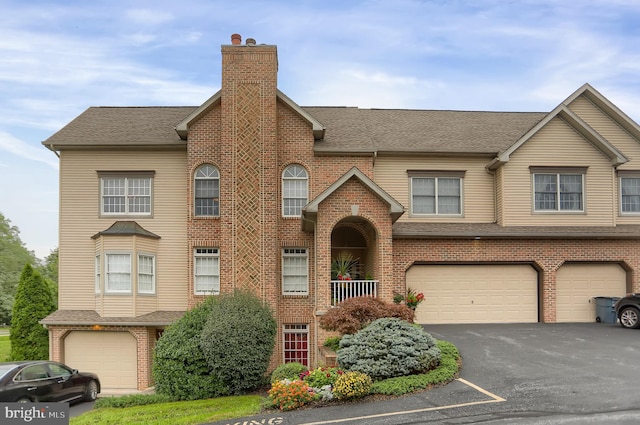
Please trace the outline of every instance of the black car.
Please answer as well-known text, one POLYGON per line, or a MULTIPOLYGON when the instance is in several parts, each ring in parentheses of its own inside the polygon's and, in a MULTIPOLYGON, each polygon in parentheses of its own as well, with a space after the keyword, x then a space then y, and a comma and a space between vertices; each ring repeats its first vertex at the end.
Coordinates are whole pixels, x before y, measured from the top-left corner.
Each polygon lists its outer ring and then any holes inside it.
POLYGON ((624 297, 620 298, 615 304, 615 308, 616 316, 619 320, 621 325, 626 328, 640 328, 640 293, 631 293, 633 294, 628 294, 624 297))
POLYGON ((17 362, 0 363, 0 402, 70 402, 82 400, 91 401, 95 400, 100 390, 100 382, 96 374, 80 372, 61 363, 49 361, 15 361, 17 362))

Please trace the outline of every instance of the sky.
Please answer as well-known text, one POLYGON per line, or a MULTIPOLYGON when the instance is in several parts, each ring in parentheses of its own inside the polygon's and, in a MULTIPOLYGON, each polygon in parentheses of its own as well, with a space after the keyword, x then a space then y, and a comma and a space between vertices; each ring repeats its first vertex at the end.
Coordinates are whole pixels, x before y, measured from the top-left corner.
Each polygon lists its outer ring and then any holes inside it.
POLYGON ((297 0, 246 1, 190 0, 59 0, 0 0, 0 211, 18 230, 25 246, 43 260, 58 244, 58 158, 41 143, 90 106, 198 106, 219 90, 221 78, 221 45, 230 43, 230 34, 237 33, 263 44, 277 45, 279 63, 278 88, 300 106, 357 106, 363 108, 382 108, 549 112, 587 81, 634 120, 640 122, 640 0, 631 0, 297 0))

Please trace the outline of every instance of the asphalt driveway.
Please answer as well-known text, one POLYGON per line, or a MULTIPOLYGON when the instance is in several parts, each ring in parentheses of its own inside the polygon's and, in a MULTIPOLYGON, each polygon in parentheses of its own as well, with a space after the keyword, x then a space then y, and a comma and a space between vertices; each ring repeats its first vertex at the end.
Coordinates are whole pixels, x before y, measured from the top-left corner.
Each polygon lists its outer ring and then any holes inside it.
POLYGON ((474 423, 497 424, 640 424, 640 330, 628 330, 612 324, 539 324, 478 325, 438 325, 425 327, 434 337, 454 343, 460 350, 464 363, 458 380, 440 388, 383 402, 351 404, 217 422, 221 425, 289 424, 293 425, 348 424, 463 424, 474 423))

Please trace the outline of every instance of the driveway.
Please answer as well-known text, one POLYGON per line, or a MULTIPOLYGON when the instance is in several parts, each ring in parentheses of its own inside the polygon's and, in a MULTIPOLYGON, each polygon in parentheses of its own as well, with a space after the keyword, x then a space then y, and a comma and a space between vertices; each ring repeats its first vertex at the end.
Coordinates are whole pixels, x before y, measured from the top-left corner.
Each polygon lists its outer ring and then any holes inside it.
POLYGON ((535 324, 481 325, 441 325, 427 326, 427 331, 437 338, 453 342, 464 356, 460 379, 440 388, 383 402, 351 404, 216 422, 221 425, 289 424, 293 425, 350 424, 465 424, 472 423, 497 424, 639 424, 640 418, 640 330, 628 330, 612 324, 535 324))

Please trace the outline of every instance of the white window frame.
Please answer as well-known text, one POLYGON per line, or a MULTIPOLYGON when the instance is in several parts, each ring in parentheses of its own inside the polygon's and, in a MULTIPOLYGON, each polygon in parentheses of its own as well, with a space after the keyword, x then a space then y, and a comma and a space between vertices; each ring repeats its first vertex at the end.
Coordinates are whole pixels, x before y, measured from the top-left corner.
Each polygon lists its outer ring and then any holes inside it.
POLYGON ((101 291, 101 281, 100 283, 101 277, 101 256, 102 255, 98 254, 95 257, 95 293, 100 295, 101 291))
POLYGON ((415 170, 408 172, 410 179, 410 193, 411 215, 416 216, 435 216, 458 217, 463 216, 464 206, 464 171, 429 171, 415 170), (415 201, 415 196, 422 196, 415 194, 414 184, 419 180, 432 180, 434 188, 433 200, 434 200, 434 212, 416 211, 417 204, 415 201), (440 192, 440 180, 452 180, 458 182, 458 192, 457 196, 450 196, 440 192), (443 200, 448 197, 458 198, 458 212, 445 211, 443 200))
POLYGON ((151 216, 153 211, 153 172, 98 172, 100 179, 100 216, 151 216), (121 206, 123 210, 109 211, 113 209, 110 205, 121 206), (112 203, 107 200, 120 198, 120 202, 112 203), (144 207, 142 211, 135 211, 136 205, 144 207), (143 182, 142 186, 138 185, 139 182, 143 182), (109 186, 108 182, 115 183, 109 186), (136 201, 144 201, 138 204, 136 201))
POLYGON ((633 216, 640 215, 640 172, 621 174, 624 172, 619 170, 618 182, 619 180, 619 207, 620 215, 633 216), (636 183, 635 187, 639 189, 637 194, 633 193, 625 194, 625 182, 634 182, 636 183), (633 202, 626 203, 634 208, 625 211, 625 197, 631 198, 632 196, 637 201, 633 202))
POLYGON ((309 295, 309 257, 307 248, 299 248, 291 247, 282 249, 282 295, 309 295), (296 267, 295 271, 292 267, 296 267), (295 264, 289 264, 295 262, 295 264))
POLYGON ((105 294, 132 294, 132 267, 131 260, 132 256, 130 252, 107 252, 105 255, 105 262, 104 271, 105 279, 104 290, 105 294), (118 282, 112 282, 112 275, 114 280, 117 275, 125 276, 124 275, 128 276, 128 288, 124 289, 121 288, 115 289, 111 286, 116 284, 118 282), (128 258, 128 270, 126 270, 126 262, 122 263, 124 267, 119 267, 119 265, 111 262, 117 258, 115 257, 124 258, 128 258))
POLYGON ((138 253, 137 260, 137 285, 139 294, 156 294, 156 259, 155 255, 146 253, 138 253), (145 289, 141 288, 141 284, 145 278, 150 279, 151 289, 145 289), (142 270, 142 266, 144 265, 142 259, 149 259, 150 261, 151 270, 142 270))
POLYGON ((289 357, 289 362, 299 362, 309 367, 310 344, 309 325, 307 324, 284 324, 282 329, 283 335, 283 362, 287 363, 287 353, 297 353, 306 352, 306 357, 303 359, 302 357, 298 356, 289 357), (287 349, 287 335, 292 335, 294 334, 306 336, 306 350, 302 350, 295 348, 291 349, 287 349))
POLYGON ((218 248, 202 247, 194 248, 194 259, 193 263, 194 281, 194 295, 218 295, 220 292, 220 254, 218 248), (207 278, 210 280, 210 289, 198 289, 199 281, 207 278), (199 264, 202 259, 211 260, 210 270, 206 270, 199 264))
POLYGON ((197 217, 220 217, 220 174, 218 168, 210 164, 203 164, 197 168, 194 174, 194 187, 193 191, 194 199, 194 209, 193 214, 197 217), (205 181, 212 181, 215 187, 217 181, 217 186, 212 189, 214 192, 213 197, 198 197, 198 186, 199 182, 203 182, 205 181), (212 206, 199 207, 198 202, 199 199, 212 201, 212 206), (205 209, 204 208, 212 210, 212 214, 204 214, 198 212, 199 208, 205 209))
MULTIPOLYGON (((586 198, 585 177, 586 169, 582 168, 569 168, 565 170, 555 170, 551 169, 547 170, 543 168, 536 168, 532 175, 532 199, 533 211, 536 213, 554 213, 567 214, 576 213, 580 214, 585 212, 586 198), (563 208, 564 203, 569 202, 576 202, 571 200, 563 200, 562 196, 568 194, 574 194, 578 192, 562 191, 562 186, 566 184, 561 181, 563 177, 577 177, 580 176, 580 197, 579 201, 580 205, 580 209, 572 208, 563 208), (543 188, 538 188, 537 176, 555 177, 554 182, 555 188, 554 192, 539 190, 543 188), (538 194, 545 194, 555 194, 555 208, 540 208, 538 204, 538 194)), ((541 183, 547 185, 550 183, 541 183)))
POLYGON ((309 175, 306 169, 301 164, 291 164, 284 169, 282 175, 282 213, 283 217, 300 217, 302 213, 302 209, 308 202, 308 185, 309 175))

